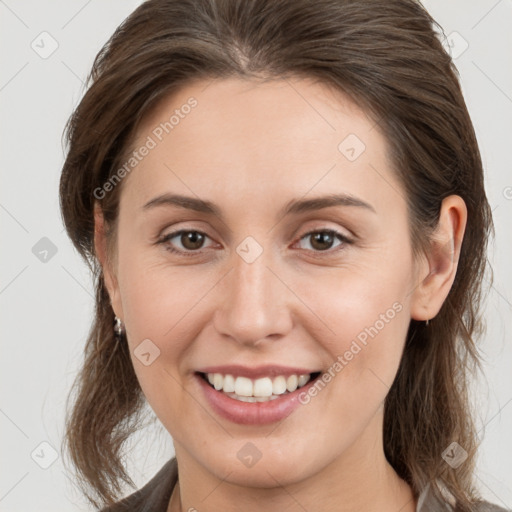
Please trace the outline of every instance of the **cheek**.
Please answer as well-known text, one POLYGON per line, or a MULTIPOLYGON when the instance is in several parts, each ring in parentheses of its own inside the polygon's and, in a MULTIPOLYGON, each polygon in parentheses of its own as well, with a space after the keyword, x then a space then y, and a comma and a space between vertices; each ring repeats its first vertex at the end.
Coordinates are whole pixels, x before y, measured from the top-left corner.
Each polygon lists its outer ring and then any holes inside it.
POLYGON ((311 323, 307 329, 327 351, 331 360, 329 368, 333 377, 331 389, 336 396, 332 402, 339 404, 341 411, 360 410, 363 403, 370 410, 383 401, 397 373, 410 321, 409 300, 412 267, 411 260, 397 257, 363 268, 348 268, 333 275, 313 280, 315 287, 302 287, 300 293, 306 304, 311 304, 318 317, 316 328, 311 323))
POLYGON ((295 282, 297 293, 311 309, 323 326, 323 331, 328 334, 324 340, 337 350, 348 349, 347 342, 356 339, 363 345, 378 335, 383 338, 396 339, 403 330, 404 324, 408 324, 408 314, 410 287, 410 265, 404 261, 395 265, 382 263, 382 266, 365 265, 361 268, 348 268, 332 270, 308 277, 298 276, 295 282))
POLYGON ((205 272, 192 266, 173 266, 166 262, 165 256, 159 255, 157 259, 152 255, 146 255, 142 252, 121 258, 119 262, 119 283, 127 331, 133 335, 132 343, 141 337, 159 340, 169 336, 194 308, 212 285, 208 276, 205 272))
POLYGON ((133 366, 144 395, 151 407, 169 431, 179 436, 182 426, 182 417, 193 417, 195 402, 191 403, 183 389, 183 363, 187 361, 187 353, 200 332, 201 326, 197 319, 203 305, 200 299, 206 294, 215 281, 206 279, 191 279, 191 273, 182 268, 156 267, 143 261, 125 261, 120 286, 128 340, 133 366), (149 365, 144 364, 143 352, 149 352, 149 365))
POLYGON ((142 384, 152 385, 152 381, 159 387, 163 379, 172 381, 172 376, 177 377, 181 373, 180 362, 186 361, 187 350, 200 331, 199 323, 194 321, 201 310, 200 297, 208 290, 195 290, 189 280, 187 284, 176 279, 170 280, 167 284, 165 279, 153 279, 149 273, 142 279, 132 279, 126 283, 122 292, 125 298, 123 304, 126 320, 126 330, 132 358, 135 370, 142 384), (142 363, 137 359, 145 345, 155 353, 153 367, 161 367, 158 373, 154 371, 148 372, 142 363))

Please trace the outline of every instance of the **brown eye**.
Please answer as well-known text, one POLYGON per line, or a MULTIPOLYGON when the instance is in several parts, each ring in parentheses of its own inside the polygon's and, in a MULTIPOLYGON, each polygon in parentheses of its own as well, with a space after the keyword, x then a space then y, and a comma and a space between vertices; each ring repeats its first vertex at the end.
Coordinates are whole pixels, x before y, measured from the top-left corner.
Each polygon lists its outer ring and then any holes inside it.
POLYGON ((333 244, 337 241, 340 242, 336 245, 334 245, 334 249, 341 248, 345 245, 352 243, 349 239, 340 233, 332 230, 323 230, 319 231, 311 232, 303 236, 300 240, 301 241, 309 239, 311 248, 305 247, 307 249, 317 252, 327 251, 333 248, 333 244))
POLYGON ((205 241, 209 237, 205 234, 201 232, 193 230, 181 230, 179 231, 173 232, 163 236, 158 242, 162 244, 171 252, 180 253, 186 255, 192 255, 202 252, 199 250, 203 248, 205 241))
POLYGON ((312 247, 318 250, 325 250, 330 249, 334 241, 335 237, 329 232, 318 232, 320 233, 315 233, 311 235, 311 243, 312 247))
POLYGON ((185 249, 191 250, 195 250, 200 249, 204 242, 205 238, 203 234, 198 232, 192 231, 182 232, 180 237, 180 241, 185 249))

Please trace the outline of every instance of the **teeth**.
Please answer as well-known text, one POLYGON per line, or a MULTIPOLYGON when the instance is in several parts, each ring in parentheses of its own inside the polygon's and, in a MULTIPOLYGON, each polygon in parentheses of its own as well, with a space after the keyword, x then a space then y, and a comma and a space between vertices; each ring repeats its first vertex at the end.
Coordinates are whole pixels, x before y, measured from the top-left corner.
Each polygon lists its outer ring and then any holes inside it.
POLYGON ((290 375, 287 380, 287 390, 290 392, 292 392, 296 390, 298 386, 298 379, 297 375, 290 375))
POLYGON ((235 381, 235 389, 234 391, 237 395, 242 396, 249 397, 253 396, 253 384, 250 378, 243 377, 238 377, 235 381))
MULTIPOLYGON (((286 378, 283 376, 279 376, 274 379, 274 380, 272 384, 272 393, 275 395, 280 395, 286 392, 287 391, 287 387, 286 378)), ((309 374, 308 376, 308 381, 309 379, 309 374)))
POLYGON ((253 390, 253 395, 256 397, 268 397, 273 394, 273 384, 271 378, 265 377, 267 378, 261 378, 254 381, 253 390))
POLYGON ((223 377, 221 374, 217 373, 216 372, 213 376, 213 385, 217 391, 223 389, 223 377))
POLYGON ((226 392, 234 392, 235 390, 235 380, 233 376, 231 375, 227 375, 224 377, 223 386, 223 391, 226 392))
POLYGON ((310 375, 300 375, 298 378, 298 386, 299 388, 305 385, 310 379, 310 375))
POLYGON ((231 374, 223 375, 219 373, 207 373, 207 381, 218 391, 222 391, 232 398, 246 402, 261 402, 275 399, 284 394, 295 391, 298 388, 303 387, 312 377, 308 374, 284 376, 278 376, 272 379, 269 377, 265 377, 253 380, 246 377, 239 376, 235 378, 231 374))

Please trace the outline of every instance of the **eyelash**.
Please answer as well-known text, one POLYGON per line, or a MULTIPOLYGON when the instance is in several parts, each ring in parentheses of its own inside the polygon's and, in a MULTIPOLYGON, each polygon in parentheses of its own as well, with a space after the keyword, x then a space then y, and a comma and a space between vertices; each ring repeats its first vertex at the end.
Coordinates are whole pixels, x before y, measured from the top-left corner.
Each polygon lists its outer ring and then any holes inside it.
MULTIPOLYGON (((183 229, 165 235, 158 240, 157 239, 157 244, 165 245, 165 249, 170 252, 188 257, 196 256, 202 252, 201 250, 185 250, 187 251, 178 250, 171 246, 168 242, 173 238, 184 233, 197 233, 209 238, 206 233, 196 230, 191 230, 183 229)), ((353 241, 341 233, 331 229, 320 229, 305 233, 304 235, 299 238, 299 241, 309 236, 321 233, 327 233, 336 237, 341 243, 341 248, 339 245, 337 249, 327 249, 323 251, 317 250, 306 250, 316 255, 329 254, 342 250, 344 245, 349 245, 353 243, 353 241)))

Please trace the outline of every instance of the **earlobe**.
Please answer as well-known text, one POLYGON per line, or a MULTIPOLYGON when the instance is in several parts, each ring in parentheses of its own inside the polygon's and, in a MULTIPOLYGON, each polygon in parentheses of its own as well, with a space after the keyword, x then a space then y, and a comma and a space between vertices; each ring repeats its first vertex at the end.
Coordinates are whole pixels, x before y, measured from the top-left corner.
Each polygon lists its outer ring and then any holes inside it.
POLYGON ((96 202, 94 210, 94 244, 96 256, 101 266, 105 284, 109 295, 111 304, 116 316, 123 318, 121 303, 119 293, 118 281, 113 268, 113 263, 109 257, 107 244, 105 224, 103 213, 100 206, 96 202))
POLYGON ((413 293, 411 308, 411 317, 416 320, 429 320, 436 316, 441 308, 451 288, 455 278, 467 219, 467 208, 461 196, 451 195, 442 201, 438 225, 432 237, 428 251, 418 271, 418 284, 413 293))

